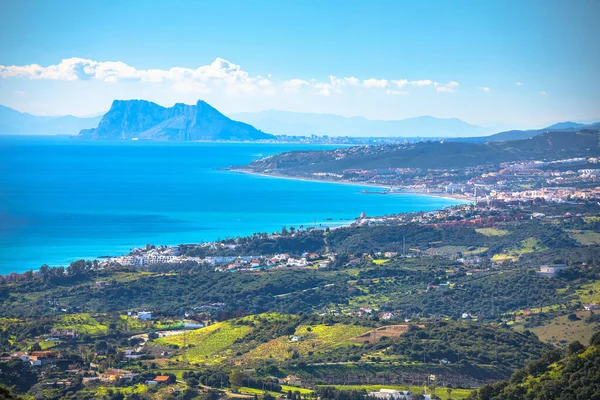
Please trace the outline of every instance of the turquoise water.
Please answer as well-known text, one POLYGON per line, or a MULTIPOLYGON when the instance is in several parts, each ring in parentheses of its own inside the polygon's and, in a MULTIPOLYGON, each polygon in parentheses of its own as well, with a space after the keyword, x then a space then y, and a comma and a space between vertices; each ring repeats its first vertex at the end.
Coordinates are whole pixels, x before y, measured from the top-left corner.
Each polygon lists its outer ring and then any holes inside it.
POLYGON ((325 146, 234 143, 190 143, 82 141, 66 138, 48 138, 0 137, 0 274, 39 268, 40 264, 63 265, 77 259, 120 254, 148 243, 169 245, 207 241, 253 233, 278 231, 285 226, 340 224, 355 218, 363 211, 369 216, 417 210, 431 210, 458 203, 454 200, 410 194, 384 196, 360 194, 365 187, 264 177, 217 170, 222 167, 245 164, 255 159, 285 151, 330 148, 325 146))

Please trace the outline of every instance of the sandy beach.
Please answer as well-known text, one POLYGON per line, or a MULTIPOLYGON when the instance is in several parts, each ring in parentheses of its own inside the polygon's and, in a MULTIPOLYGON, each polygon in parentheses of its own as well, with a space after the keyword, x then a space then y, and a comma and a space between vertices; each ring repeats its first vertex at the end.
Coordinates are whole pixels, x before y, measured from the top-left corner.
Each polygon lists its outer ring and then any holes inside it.
MULTIPOLYGON (((364 182, 357 182, 341 180, 308 178, 306 177, 297 177, 276 173, 267 173, 257 172, 252 170, 239 168, 230 168, 229 171, 246 174, 272 178, 315 182, 328 183, 366 187, 389 190, 390 186, 364 182)), ((410 190, 404 190, 397 192, 392 192, 386 193, 394 195, 411 194, 438 197, 453 200, 459 200, 467 202, 473 202, 473 200, 463 195, 443 193, 429 193, 410 190)))

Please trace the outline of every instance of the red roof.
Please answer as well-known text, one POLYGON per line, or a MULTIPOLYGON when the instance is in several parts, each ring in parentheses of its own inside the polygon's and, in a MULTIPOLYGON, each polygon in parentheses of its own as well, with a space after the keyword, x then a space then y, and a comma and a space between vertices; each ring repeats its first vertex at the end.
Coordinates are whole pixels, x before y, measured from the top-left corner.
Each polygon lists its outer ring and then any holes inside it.
POLYGON ((169 376, 157 376, 154 380, 158 382, 165 382, 169 380, 169 376))

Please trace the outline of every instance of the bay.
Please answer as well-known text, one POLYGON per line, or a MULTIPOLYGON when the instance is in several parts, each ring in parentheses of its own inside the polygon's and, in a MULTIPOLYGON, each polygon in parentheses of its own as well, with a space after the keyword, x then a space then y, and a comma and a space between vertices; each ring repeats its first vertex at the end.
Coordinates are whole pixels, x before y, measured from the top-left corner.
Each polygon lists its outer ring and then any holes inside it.
POLYGON ((146 244, 169 245, 207 241, 250 234, 254 232, 275 232, 286 226, 322 226, 348 223, 362 212, 373 215, 436 209, 462 202, 456 200, 422 195, 408 194, 383 196, 363 194, 361 186, 274 178, 218 170, 233 165, 241 165, 266 156, 299 149, 324 149, 332 146, 250 143, 178 143, 164 142, 84 141, 63 137, 6 137, 0 137, 0 274, 36 269, 44 263, 51 265, 64 265, 76 259, 121 254, 146 244))

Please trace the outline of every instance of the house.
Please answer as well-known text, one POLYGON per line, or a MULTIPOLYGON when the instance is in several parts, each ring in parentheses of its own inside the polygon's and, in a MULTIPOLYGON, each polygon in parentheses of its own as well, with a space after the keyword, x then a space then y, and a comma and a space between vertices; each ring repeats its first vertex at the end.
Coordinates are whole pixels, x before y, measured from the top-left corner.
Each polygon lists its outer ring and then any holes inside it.
POLYGON ((158 385, 158 382, 154 380, 148 380, 144 383, 149 386, 154 386, 158 385))
POLYGON ((584 304, 584 308, 586 311, 590 311, 598 309, 598 304, 586 304, 585 306, 584 304))
POLYGON ((295 267, 305 267, 307 266, 307 262, 306 258, 295 259, 293 258, 288 258, 287 263, 288 266, 295 267))
POLYGON ((539 269, 538 274, 549 277, 557 277, 560 273, 562 271, 568 268, 565 264, 554 264, 550 265, 544 265, 540 266, 540 271, 539 269))
POLYGON ((318 264, 318 268, 327 268, 329 265, 330 261, 324 260, 326 261, 320 261, 318 264))
POLYGON ((184 322, 184 328, 193 329, 203 328, 205 326, 203 323, 195 322, 184 322))
POLYGON ((484 272, 483 270, 479 269, 471 269, 467 271, 466 270, 466 275, 469 276, 470 276, 484 272))
POLYGON ((369 397, 374 398, 386 400, 408 400, 411 396, 411 392, 407 391, 401 391, 390 389, 386 389, 384 388, 377 392, 369 392, 369 397))
POLYGON ((384 320, 390 320, 394 318, 395 317, 394 313, 390 312, 383 312, 379 314, 379 319, 384 320))
POLYGON ((110 368, 105 371, 104 372, 99 374, 99 379, 104 382, 113 382, 125 377, 126 376, 132 376, 132 372, 128 370, 110 368))
POLYGON ((29 356, 29 361, 32 367, 33 366, 42 366, 43 364, 44 359, 43 357, 33 356, 29 356))
POLYGON ((125 358, 128 359, 137 359, 142 357, 143 356, 136 351, 137 350, 131 349, 126 349, 125 352, 125 358))
POLYGON ((289 341, 292 342, 298 342, 302 340, 302 336, 297 335, 293 335, 289 337, 289 341))
POLYGON ((386 258, 391 258, 396 257, 398 253, 396 252, 385 252, 384 255, 386 258))
POLYGON ((291 386, 301 386, 301 379, 298 377, 294 375, 289 375, 281 381, 284 383, 291 386))
POLYGON ((440 365, 444 365, 451 364, 451 362, 449 360, 445 359, 441 359, 440 361, 440 365))
POLYGON ((152 314, 151 312, 143 311, 142 312, 138 312, 137 316, 139 320, 151 320, 152 318, 152 314))
POLYGON ((161 384, 169 384, 171 380, 172 379, 168 376, 164 376, 160 375, 154 378, 154 381, 161 384))

